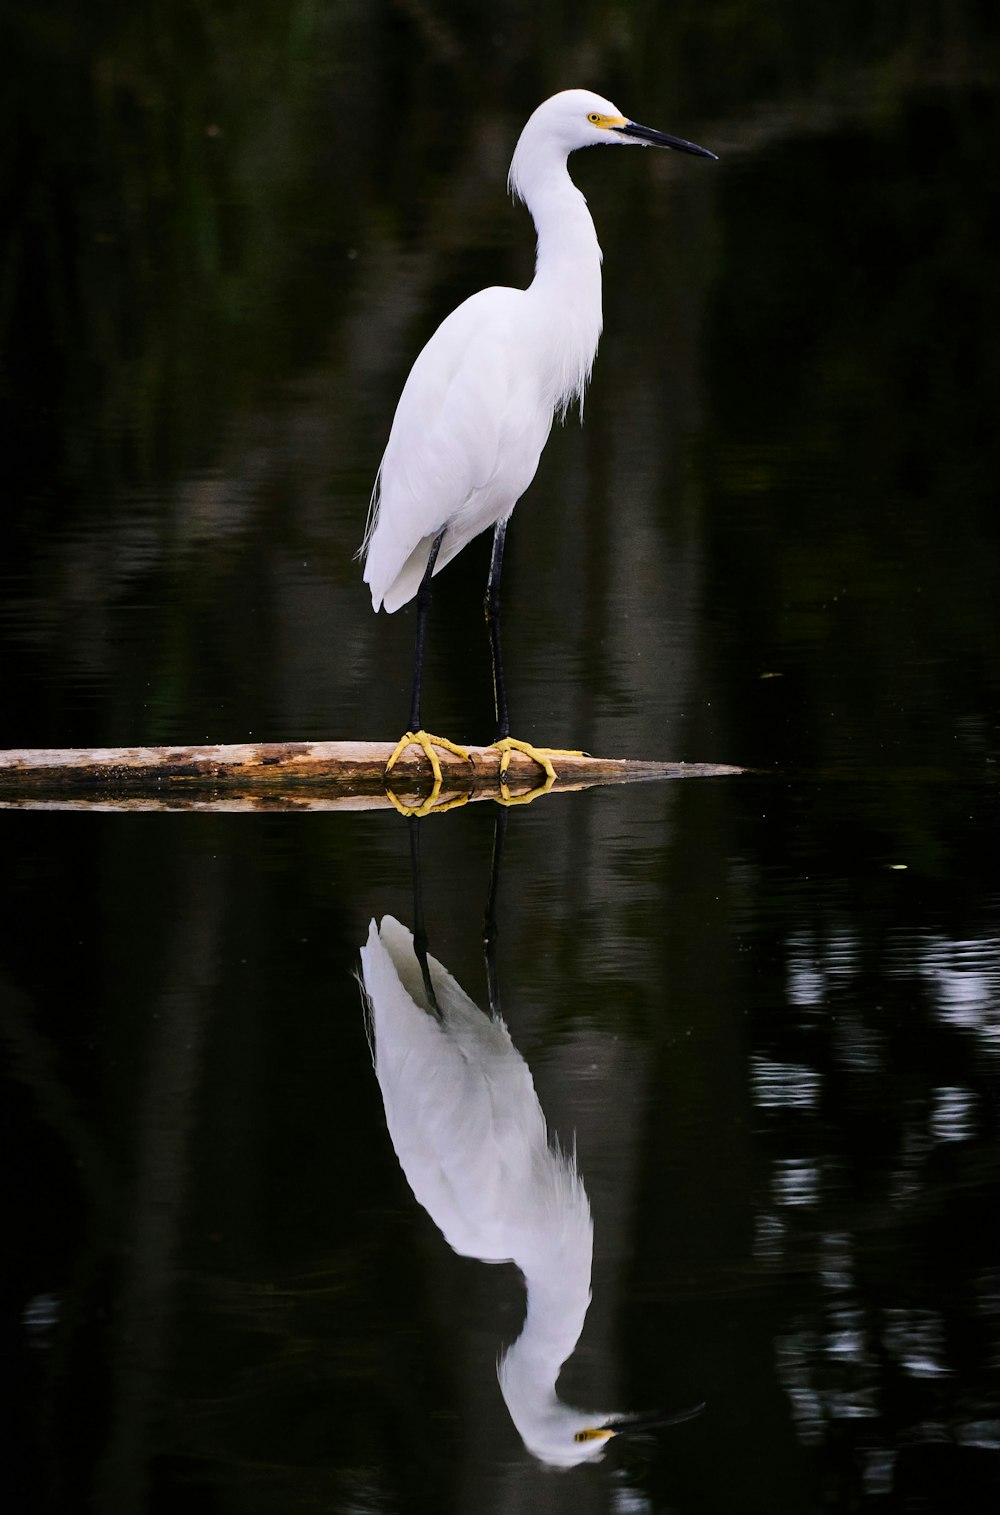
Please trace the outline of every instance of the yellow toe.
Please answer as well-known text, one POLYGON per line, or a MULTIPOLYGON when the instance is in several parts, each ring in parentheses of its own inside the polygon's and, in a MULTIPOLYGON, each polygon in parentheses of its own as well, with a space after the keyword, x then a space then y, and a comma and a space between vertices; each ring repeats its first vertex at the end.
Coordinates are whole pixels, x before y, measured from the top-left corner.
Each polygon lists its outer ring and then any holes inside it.
POLYGON ((450 752, 468 762, 472 762, 466 749, 443 738, 420 730, 405 732, 396 745, 386 765, 385 774, 390 772, 405 749, 412 745, 419 747, 428 759, 435 782, 440 786, 442 779, 440 763, 435 748, 450 752))
POLYGON ((440 784, 435 781, 428 795, 417 805, 406 805, 387 784, 385 790, 387 797, 399 814, 407 818, 412 817, 421 818, 430 814, 442 814, 450 810, 468 804, 472 793, 467 793, 439 802, 440 784))
POLYGON ((405 749, 412 745, 418 746, 427 758, 432 770, 433 782, 430 792, 417 806, 405 805, 385 782, 386 794, 397 811, 403 815, 421 817, 432 812, 440 813, 466 803, 470 796, 464 795, 438 804, 443 779, 441 767, 435 748, 449 752, 472 764, 472 760, 465 748, 445 739, 420 730, 415 732, 408 731, 401 737, 387 763, 384 772, 384 781, 405 749))
POLYGON ((546 775, 543 783, 522 794, 512 795, 505 778, 501 777, 500 782, 500 791, 496 802, 506 807, 529 804, 552 789, 555 779, 554 773, 552 776, 546 775))
POLYGON ((552 761, 552 757, 567 756, 579 757, 584 755, 579 751, 537 747, 530 743, 507 737, 491 744, 492 748, 502 753, 499 774, 502 783, 505 779, 509 766, 511 751, 519 751, 528 756, 542 768, 551 786, 557 776, 552 761))

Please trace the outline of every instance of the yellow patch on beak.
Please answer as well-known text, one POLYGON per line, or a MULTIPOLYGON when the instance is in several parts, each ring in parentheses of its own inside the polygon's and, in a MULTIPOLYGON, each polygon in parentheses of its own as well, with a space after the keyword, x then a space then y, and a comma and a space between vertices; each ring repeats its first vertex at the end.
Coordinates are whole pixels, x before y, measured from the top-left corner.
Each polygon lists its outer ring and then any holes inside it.
POLYGON ((620 116, 611 116, 595 112, 588 114, 587 119, 591 125, 604 129, 609 129, 621 127, 627 124, 627 118, 620 116))
POLYGON ((605 1439, 609 1438, 615 1434, 614 1430, 607 1428, 603 1428, 594 1427, 584 1429, 574 1434, 574 1441, 578 1443, 605 1439))

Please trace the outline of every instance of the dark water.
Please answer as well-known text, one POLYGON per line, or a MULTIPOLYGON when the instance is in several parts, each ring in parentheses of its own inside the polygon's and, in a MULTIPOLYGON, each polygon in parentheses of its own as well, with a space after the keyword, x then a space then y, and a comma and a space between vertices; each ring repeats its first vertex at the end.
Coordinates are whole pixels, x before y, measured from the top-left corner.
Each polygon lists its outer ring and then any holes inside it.
MULTIPOLYGON (((408 826, 390 812, 287 815, 4 813, 0 969, 3 1090, 4 1510, 643 1511, 995 1510, 1000 1486, 1000 883, 1000 525, 997 66, 988 26, 974 7, 769 11, 720 6, 713 22, 636 7, 495 8, 488 24, 457 6, 257 7, 230 16, 179 6, 15 28, 2 319, 8 503, 1 528, 2 746, 394 737, 406 716, 413 609, 374 620, 353 557, 397 392, 421 340, 472 288, 530 276, 530 227, 502 190, 520 121, 552 89, 587 80, 639 117, 715 147, 721 164, 592 152, 573 163, 605 247, 605 331, 584 425, 556 433, 508 535, 505 643, 516 734, 608 754, 749 764, 753 775, 554 796, 510 813, 498 902, 497 964, 504 1014, 551 1131, 575 1151, 594 1224, 593 1299, 559 1394, 605 1412, 707 1404, 700 1419, 609 1448, 602 1463, 554 1473, 526 1452, 499 1393, 496 1357, 520 1332, 525 1300, 517 1270, 455 1255, 405 1182, 388 1135, 355 974, 372 919, 414 923, 408 826)), ((487 802, 421 824, 423 891, 430 950, 480 1007, 488 1002, 481 942, 497 807, 487 802)), ((432 729, 483 740, 492 714, 480 605, 489 546, 471 546, 438 581, 424 712, 432 729)))

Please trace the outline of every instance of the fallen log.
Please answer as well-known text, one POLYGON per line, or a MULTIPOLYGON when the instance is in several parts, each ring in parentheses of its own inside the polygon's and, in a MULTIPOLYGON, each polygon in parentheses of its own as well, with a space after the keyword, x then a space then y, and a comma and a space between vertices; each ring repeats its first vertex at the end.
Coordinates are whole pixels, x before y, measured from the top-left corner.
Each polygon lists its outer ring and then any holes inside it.
MULTIPOLYGON (((191 808, 234 809, 301 809, 366 808, 392 804, 385 791, 384 770, 395 744, 388 742, 289 742, 186 746, 59 749, 17 749, 0 751, 0 807, 139 809, 191 808)), ((561 754, 553 758, 557 774, 554 789, 655 779, 734 775, 744 771, 731 765, 671 763, 599 758, 584 754, 561 754)), ((497 797, 500 754, 492 747, 469 747, 469 763, 445 750, 439 753, 442 775, 440 799, 497 797)), ((400 802, 416 804, 432 785, 431 767, 419 747, 405 748, 392 772, 392 786, 400 802)), ((541 770, 529 756, 513 751, 506 779, 513 796, 537 787, 541 770)))

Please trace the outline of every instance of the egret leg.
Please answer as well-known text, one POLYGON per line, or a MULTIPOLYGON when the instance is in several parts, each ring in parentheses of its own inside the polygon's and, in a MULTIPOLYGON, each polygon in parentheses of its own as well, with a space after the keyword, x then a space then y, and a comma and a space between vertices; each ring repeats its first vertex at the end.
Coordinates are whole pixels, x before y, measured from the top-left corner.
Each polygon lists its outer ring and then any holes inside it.
MULTIPOLYGON (((444 535, 443 530, 433 542, 424 574, 416 597, 417 613, 414 671, 409 728, 400 739, 387 763, 384 771, 386 778, 404 750, 411 745, 419 746, 429 761, 433 777, 432 793, 419 809, 421 814, 433 809, 442 784, 442 773, 435 746, 473 763, 465 748, 424 731, 421 724, 421 691, 427 618, 431 599, 431 580, 444 535)), ((405 813, 411 813, 389 790, 389 795, 396 807, 405 813)))
POLYGON ((409 821, 409 832, 413 894, 413 941, 415 954, 420 968, 427 1001, 434 1014, 440 1019, 440 1012, 431 978, 428 957, 428 941, 424 917, 422 877, 420 857, 420 819, 413 815, 409 821))
POLYGON ((502 662, 500 630, 500 579, 507 524, 507 520, 501 520, 495 524, 491 559, 484 607, 490 640, 495 709, 497 724, 497 742, 509 737, 510 729, 502 662))
POLYGON ((417 616, 413 685, 412 690, 410 724, 412 731, 421 730, 421 693, 426 626, 432 595, 431 581, 445 533, 442 531, 433 541, 424 573, 416 596, 417 616))
POLYGON ((496 963, 497 919, 497 898, 508 817, 506 808, 501 808, 496 811, 489 887, 484 915, 483 940, 489 1008, 492 1015, 499 1016, 501 1012, 499 981, 496 963))
POLYGON ((500 581, 507 522, 503 520, 496 523, 484 607, 490 639, 497 732, 496 740, 490 745, 502 753, 499 771, 500 799, 504 805, 528 803, 550 790, 557 776, 551 757, 583 755, 578 751, 538 747, 511 737, 503 671, 500 631, 500 581), (523 795, 511 796, 506 780, 512 750, 521 751, 538 763, 545 775, 545 782, 523 795))

